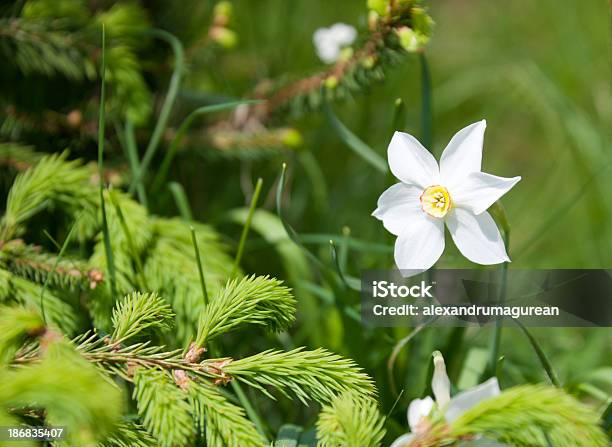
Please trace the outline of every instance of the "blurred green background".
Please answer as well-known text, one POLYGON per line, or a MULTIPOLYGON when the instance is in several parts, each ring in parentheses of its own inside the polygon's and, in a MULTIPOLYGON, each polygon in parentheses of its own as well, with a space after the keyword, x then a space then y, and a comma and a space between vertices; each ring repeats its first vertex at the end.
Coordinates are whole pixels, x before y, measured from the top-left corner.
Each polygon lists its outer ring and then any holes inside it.
MULTIPOLYGON (((504 176, 521 175, 523 179, 503 200, 512 228, 511 247, 512 268, 604 268, 612 265, 612 182, 611 169, 612 103, 609 5, 602 1, 563 0, 497 2, 485 1, 436 1, 427 5, 436 25, 433 38, 426 51, 433 79, 433 150, 438 156, 455 131, 482 118, 487 118, 483 170, 504 176)), ((264 177, 264 198, 273 187, 282 160, 290 161, 291 198, 287 203, 288 219, 301 234, 340 234, 344 226, 350 227, 352 237, 365 241, 392 244, 379 222, 369 216, 388 181, 344 144, 321 113, 290 121, 303 134, 304 146, 294 154, 270 161, 248 164, 248 175, 264 177)), ((204 69, 213 71, 209 85, 229 96, 241 96, 258 80, 270 77, 296 77, 319 66, 311 41, 313 30, 340 21, 364 28, 366 19, 363 1, 323 2, 325 1, 235 1, 240 47, 204 69)), ((401 98, 408 109, 404 130, 420 138, 422 94, 419 59, 416 55, 389 72, 386 81, 334 107, 338 117, 357 135, 384 157, 390 139, 395 98, 401 98)), ((462 334, 436 329, 418 335, 406 346, 394 372, 400 381, 405 377, 406 393, 395 411, 400 422, 408 398, 420 394, 425 384, 428 358, 434 347, 451 356, 451 378, 473 384, 487 359, 492 330, 484 328, 462 334)), ((330 316, 329 308, 316 301, 302 315, 302 325, 312 330, 297 333, 294 342, 320 343, 353 356, 375 376, 382 388, 383 408, 387 411, 395 401, 387 382, 386 361, 395 341, 409 331, 396 330, 390 340, 380 333, 362 333, 360 326, 330 316)), ((605 401, 612 388, 612 335, 609 330, 549 329, 533 330, 565 383, 594 382, 605 391, 596 397, 605 401)), ((194 183, 194 172, 202 169, 189 197, 197 214, 207 220, 218 215, 211 202, 220 207, 242 202, 238 165, 232 164, 219 173, 214 164, 200 167, 180 166, 176 178, 194 183)), ((507 329, 503 332, 501 353, 505 356, 503 385, 545 379, 543 371, 526 338, 517 330, 507 329)), ((347 264, 348 272, 358 277, 360 269, 391 266, 391 256, 367 250, 351 251, 347 264)), ((252 240, 246 259, 247 268, 264 273, 282 269, 267 247, 252 240)), ((449 240, 440 267, 470 266, 449 240)), ((324 260, 329 256, 325 242, 313 247, 324 260)), ((347 300, 358 301, 357 294, 349 293, 347 300)), ((193 75, 194 86, 203 80, 193 75)), ((265 204, 273 212, 272 199, 265 204)))

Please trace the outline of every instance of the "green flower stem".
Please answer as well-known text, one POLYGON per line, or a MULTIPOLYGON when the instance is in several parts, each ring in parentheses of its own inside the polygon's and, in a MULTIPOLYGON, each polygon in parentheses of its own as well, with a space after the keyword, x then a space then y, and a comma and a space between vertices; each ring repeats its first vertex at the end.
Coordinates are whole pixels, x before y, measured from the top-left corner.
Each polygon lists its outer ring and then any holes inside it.
MULTIPOLYGON (((501 343, 501 336, 503 325, 502 319, 498 319, 496 322, 494 335, 491 350, 491 355, 489 361, 488 370, 487 372, 489 377, 496 375, 498 367, 500 345, 501 343)), ((506 299, 507 290, 508 262, 504 262, 501 267, 501 271, 502 275, 498 301, 499 305, 504 306, 506 299)), ((504 232, 504 242, 507 254, 509 251, 510 231, 507 227, 504 232)))
POLYGON ((431 74, 426 56, 424 52, 420 53, 421 71, 421 89, 422 93, 421 114, 421 135, 423 146, 427 148, 430 152, 433 152, 432 148, 433 138, 433 128, 432 124, 433 120, 432 107, 432 91, 431 74))

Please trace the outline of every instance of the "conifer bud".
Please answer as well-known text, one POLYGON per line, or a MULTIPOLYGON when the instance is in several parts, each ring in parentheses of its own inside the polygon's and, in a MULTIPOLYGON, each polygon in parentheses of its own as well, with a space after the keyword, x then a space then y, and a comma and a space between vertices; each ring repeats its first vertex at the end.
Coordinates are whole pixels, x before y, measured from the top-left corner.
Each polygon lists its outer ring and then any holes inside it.
POLYGON ((410 52, 414 52, 418 51, 420 47, 419 42, 418 36, 413 30, 408 27, 403 27, 399 28, 396 32, 400 42, 400 44, 406 51, 410 52))
POLYGON ((326 88, 331 90, 336 88, 338 84, 338 79, 336 76, 332 75, 330 75, 324 80, 324 84, 326 88))
POLYGON ((237 43, 238 39, 237 35, 234 31, 227 28, 221 27, 213 27, 210 31, 210 36, 212 40, 220 45, 225 48, 229 49, 235 47, 237 43))

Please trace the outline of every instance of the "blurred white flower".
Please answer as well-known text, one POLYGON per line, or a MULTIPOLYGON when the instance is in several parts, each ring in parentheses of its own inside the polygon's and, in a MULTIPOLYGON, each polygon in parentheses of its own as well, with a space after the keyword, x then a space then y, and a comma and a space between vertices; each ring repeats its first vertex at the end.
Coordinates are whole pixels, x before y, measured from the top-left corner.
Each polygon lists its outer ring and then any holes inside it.
POLYGON ((389 447, 408 447, 416 437, 426 432, 431 426, 428 418, 434 407, 442 413, 447 422, 451 423, 464 413, 479 403, 501 394, 497 378, 492 378, 473 388, 460 393, 450 398, 450 381, 446 372, 445 363, 441 353, 435 351, 434 356, 434 372, 432 380, 432 390, 435 397, 435 402, 429 395, 423 399, 414 399, 408 407, 407 416, 410 432, 399 437, 389 447))
POLYGON ((354 27, 343 23, 337 23, 328 28, 318 28, 313 35, 313 41, 317 54, 322 61, 328 64, 336 62, 341 54, 341 50, 353 43, 357 35, 357 32, 354 27))
POLYGON ((456 133, 446 147, 441 157, 439 166, 434 157, 412 135, 396 131, 388 147, 388 160, 391 171, 400 181, 383 192, 372 215, 382 221, 385 228, 398 237, 395 244, 395 262, 400 270, 410 270, 407 276, 427 270, 440 258, 444 249, 444 225, 448 228, 454 242, 462 254, 472 262, 485 265, 496 264, 509 261, 501 235, 492 217, 486 210, 517 183, 522 177, 504 178, 481 172, 482 150, 486 120, 468 126, 456 133))

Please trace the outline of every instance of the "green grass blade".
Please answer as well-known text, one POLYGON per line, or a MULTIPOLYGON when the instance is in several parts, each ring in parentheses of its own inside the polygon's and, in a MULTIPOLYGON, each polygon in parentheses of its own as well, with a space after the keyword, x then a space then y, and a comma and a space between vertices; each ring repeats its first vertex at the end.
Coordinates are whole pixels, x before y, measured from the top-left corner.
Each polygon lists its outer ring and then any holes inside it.
POLYGON ((345 275, 340 264, 339 256, 334 243, 331 239, 329 243, 332 260, 336 269, 336 271, 342 282, 346 288, 352 290, 357 291, 361 291, 361 283, 359 279, 345 275))
POLYGON ((195 229, 193 226, 190 226, 190 230, 198 269, 200 282, 201 287, 203 296, 204 304, 208 305, 209 300, 204 273, 203 270, 200 253, 198 245, 197 240, 195 229))
POLYGON ((250 205, 246 221, 242 231, 237 251, 232 270, 230 277, 234 276, 238 269, 241 261, 244 250, 244 246, 247 238, 253 216, 254 211, 255 211, 263 183, 263 181, 260 177, 257 181, 253 195, 251 199, 250 205))
POLYGON ((133 193, 137 186, 142 180, 156 152, 168 122, 170 114, 177 96, 179 89, 184 69, 184 53, 183 46, 179 39, 170 33, 160 29, 154 29, 149 32, 154 36, 163 40, 170 44, 174 54, 175 60, 175 67, 171 77, 168 92, 165 98, 156 124, 144 154, 141 165, 133 179, 128 192, 133 193))
POLYGON ((152 186, 150 190, 155 192, 160 190, 166 179, 172 162, 184 137, 196 118, 203 115, 220 111, 229 110, 243 104, 255 104, 262 101, 257 100, 243 100, 204 106, 196 109, 189 114, 181 124, 170 143, 169 147, 165 154, 152 186))
MULTIPOLYGON (((48 286, 51 277, 55 272, 59 263, 62 258, 69 243, 76 227, 76 222, 70 229, 60 249, 57 257, 43 284, 41 291, 40 301, 40 305, 43 321, 46 325, 46 319, 44 305, 44 296, 48 286)), ((45 229, 44 232, 46 236, 57 246, 57 243, 45 229)))
MULTIPOLYGON (((139 170, 140 165, 133 124, 129 118, 125 125, 124 133, 125 149, 128 160, 130 165, 130 169, 133 177, 139 170)), ((139 201, 147 208, 147 198, 145 189, 141 179, 136 186, 136 190, 138 195, 139 201)))
POLYGON ((242 388, 241 384, 235 380, 231 380, 231 385, 240 402, 244 408, 249 418, 254 424, 256 427, 258 432, 266 439, 268 438, 263 422, 261 418, 253 406, 242 388))
POLYGON ((98 142, 98 160, 99 182, 99 194, 102 217, 102 228, 104 240, 105 253, 110 279, 110 291, 113 299, 117 298, 116 281, 116 275, 112 250, 104 197, 104 168, 103 164, 104 160, 105 126, 105 103, 106 97, 105 90, 106 60, 105 29, 103 25, 102 32, 102 50, 101 73, 101 87, 99 111, 98 142))
POLYGON ((335 131, 344 143, 366 162, 367 162, 380 172, 386 174, 388 170, 386 161, 377 153, 348 129, 336 116, 329 105, 325 104, 324 111, 330 123, 335 131))
POLYGON ((171 182, 167 185, 172 194, 176 205, 182 218, 187 221, 192 221, 193 217, 190 205, 186 194, 181 184, 176 182, 171 182))
POLYGON ((561 387, 561 384, 550 362, 545 354, 543 350, 535 338, 519 320, 513 319, 513 320, 519 327, 528 339, 536 354, 542 365, 552 384, 557 387, 561 387))
POLYGON ((126 240, 139 277, 141 286, 145 288, 148 292, 149 289, 140 256, 133 241, 132 235, 130 231, 120 205, 111 192, 109 196, 117 214, 118 219, 126 240))

